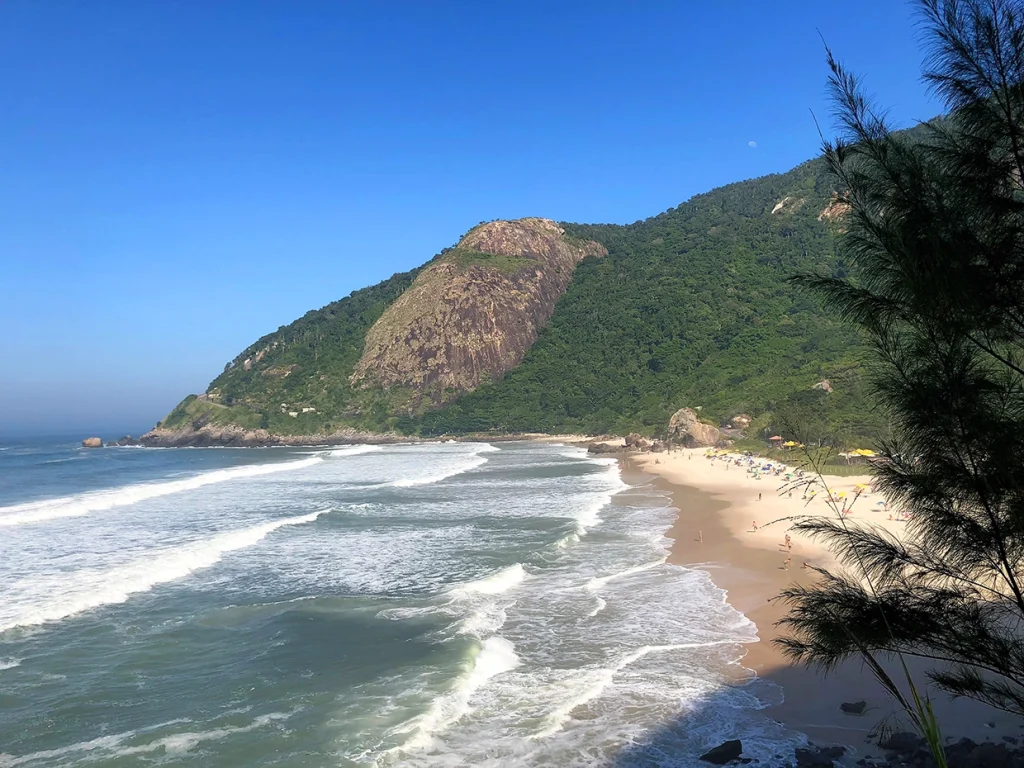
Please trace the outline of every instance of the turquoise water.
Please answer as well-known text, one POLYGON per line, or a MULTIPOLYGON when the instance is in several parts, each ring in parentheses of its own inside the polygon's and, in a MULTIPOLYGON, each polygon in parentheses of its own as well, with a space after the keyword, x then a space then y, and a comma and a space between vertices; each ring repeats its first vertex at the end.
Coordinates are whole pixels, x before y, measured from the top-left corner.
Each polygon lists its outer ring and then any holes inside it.
POLYGON ((465 443, 294 449, 82 449, 70 443, 0 445, 0 766, 388 766, 690 765, 692 755, 741 733, 748 756, 768 759, 799 740, 759 714, 763 702, 780 694, 766 684, 732 685, 741 642, 755 635, 751 622, 731 608, 704 572, 666 565, 666 531, 677 513, 651 488, 626 486, 613 459, 589 458, 581 448, 534 443, 465 443))

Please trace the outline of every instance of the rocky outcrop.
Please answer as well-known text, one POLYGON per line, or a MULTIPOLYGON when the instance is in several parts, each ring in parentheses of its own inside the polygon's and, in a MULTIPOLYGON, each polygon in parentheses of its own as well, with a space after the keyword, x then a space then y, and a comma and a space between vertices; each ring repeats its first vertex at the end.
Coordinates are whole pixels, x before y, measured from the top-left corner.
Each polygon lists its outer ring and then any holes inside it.
POLYGON ((812 386, 812 389, 821 390, 826 392, 830 394, 833 392, 833 388, 829 380, 823 379, 812 386))
POLYGON ((820 213, 818 217, 818 221, 835 221, 841 219, 850 209, 850 205, 845 200, 841 200, 837 193, 832 193, 830 201, 820 213))
POLYGON ((103 447, 103 442, 101 438, 97 437, 88 437, 90 438, 83 439, 81 443, 82 447, 89 448, 98 448, 103 447))
POLYGON ((286 435, 276 434, 263 429, 247 429, 238 425, 208 424, 197 427, 189 424, 176 429, 155 428, 140 438, 140 444, 155 447, 212 447, 216 446, 241 447, 285 446, 289 445, 306 446, 360 444, 381 444, 410 442, 415 439, 393 434, 374 434, 352 429, 344 429, 322 434, 306 435, 286 435))
POLYGON ((571 240, 555 222, 540 217, 481 224, 465 236, 458 245, 423 270, 412 285, 387 309, 366 335, 363 353, 349 381, 356 387, 375 387, 406 394, 410 404, 441 404, 488 381, 496 381, 521 361, 553 313, 557 302, 567 289, 577 264, 588 256, 606 256, 606 248, 594 242, 571 240))
POLYGON ((739 739, 727 741, 700 756, 700 760, 717 765, 724 765, 740 758, 742 751, 742 743, 739 739))
POLYGON ((713 447, 719 445, 723 440, 723 435, 718 428, 704 423, 699 420, 696 411, 690 408, 682 408, 672 415, 668 426, 667 437, 669 442, 681 444, 687 447, 713 447))

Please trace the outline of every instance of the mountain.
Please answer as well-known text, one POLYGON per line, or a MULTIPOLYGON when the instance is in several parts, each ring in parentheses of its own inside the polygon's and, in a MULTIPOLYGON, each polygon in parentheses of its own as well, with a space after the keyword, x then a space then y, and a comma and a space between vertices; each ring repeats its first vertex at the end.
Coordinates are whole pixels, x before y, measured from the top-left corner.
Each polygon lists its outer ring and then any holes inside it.
POLYGON ((445 433, 567 431, 594 433, 660 432, 678 407, 699 407, 703 417, 719 422, 742 412, 754 416, 753 429, 777 429, 780 422, 823 423, 851 440, 876 434, 883 425, 869 406, 860 363, 865 348, 856 331, 824 313, 816 299, 797 290, 787 279, 802 271, 844 275, 845 266, 835 247, 842 211, 822 159, 815 159, 784 173, 732 184, 695 197, 657 216, 629 225, 577 225, 536 218, 482 224, 421 267, 352 294, 264 337, 237 356, 200 396, 189 396, 150 433, 150 442, 264 442, 290 436, 328 440, 367 432, 436 435, 445 433))

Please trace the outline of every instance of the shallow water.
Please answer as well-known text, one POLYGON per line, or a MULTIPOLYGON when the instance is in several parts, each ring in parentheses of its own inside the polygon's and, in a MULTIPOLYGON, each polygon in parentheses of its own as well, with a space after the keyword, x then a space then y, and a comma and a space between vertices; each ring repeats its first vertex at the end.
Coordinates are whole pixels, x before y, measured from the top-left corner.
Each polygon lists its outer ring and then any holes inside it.
POLYGON ((765 702, 781 694, 767 683, 731 686, 741 642, 755 636, 753 624, 729 606, 705 573, 666 564, 666 532, 676 513, 656 491, 623 484, 616 462, 564 446, 526 443, 455 443, 323 449, 82 449, 69 444, 4 445, 0 457, 0 766, 125 766, 191 764, 217 766, 494 765, 697 765, 692 756, 726 738, 742 735, 746 755, 767 761, 800 740, 758 713, 765 702))

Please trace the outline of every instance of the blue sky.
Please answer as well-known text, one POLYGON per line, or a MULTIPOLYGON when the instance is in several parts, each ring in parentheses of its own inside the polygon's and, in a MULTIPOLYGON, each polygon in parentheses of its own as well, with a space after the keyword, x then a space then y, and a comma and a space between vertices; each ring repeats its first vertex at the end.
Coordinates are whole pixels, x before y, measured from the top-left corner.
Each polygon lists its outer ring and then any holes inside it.
POLYGON ((198 392, 249 342, 310 310, 424 261, 482 220, 536 215, 570 221, 626 223, 653 215, 718 185, 787 169, 817 153, 818 139, 811 112, 829 124, 821 34, 904 126, 940 111, 920 83, 920 57, 912 7, 896 0, 866 0, 855 18, 843 5, 812 0, 686 2, 363 2, 251 0, 109 0, 102 2, 8 0, 0 4, 0 142, 0 360, 0 433, 146 429, 188 392, 198 392))

